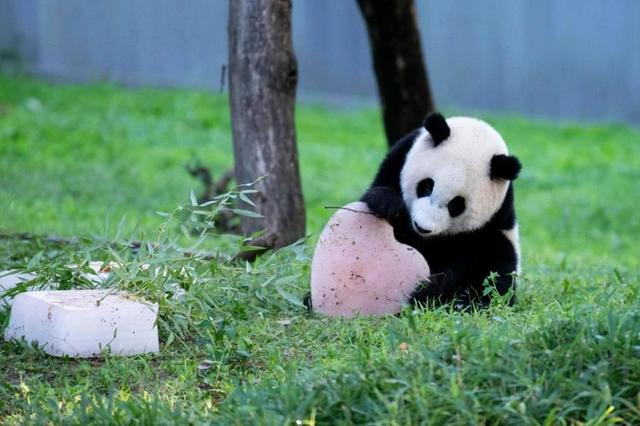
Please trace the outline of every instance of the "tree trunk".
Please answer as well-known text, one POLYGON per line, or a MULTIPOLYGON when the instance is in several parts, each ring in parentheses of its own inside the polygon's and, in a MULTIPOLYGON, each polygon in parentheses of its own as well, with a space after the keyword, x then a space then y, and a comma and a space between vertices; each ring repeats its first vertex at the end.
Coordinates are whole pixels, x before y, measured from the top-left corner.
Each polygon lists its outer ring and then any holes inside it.
POLYGON ((249 235, 261 230, 266 231, 258 244, 267 248, 283 246, 294 242, 305 235, 305 212, 299 172, 294 117, 294 111, 297 82, 297 66, 291 39, 291 0, 229 0, 229 84, 236 180, 238 184, 251 183, 264 176, 253 188, 259 191, 254 198, 258 211, 263 215, 263 219, 241 217, 241 227, 244 234, 249 235))
POLYGON ((398 139, 420 126, 427 112, 435 110, 422 53, 419 30, 417 22, 414 0, 358 0, 358 4, 367 26, 380 99, 382 106, 384 125, 389 146, 393 145, 398 139))

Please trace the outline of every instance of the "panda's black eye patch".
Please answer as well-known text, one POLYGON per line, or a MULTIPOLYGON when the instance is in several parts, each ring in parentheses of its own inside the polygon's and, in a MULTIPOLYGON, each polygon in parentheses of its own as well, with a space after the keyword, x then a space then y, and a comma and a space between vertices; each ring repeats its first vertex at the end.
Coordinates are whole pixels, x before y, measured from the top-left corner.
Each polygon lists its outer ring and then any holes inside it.
POLYGON ((432 194, 434 186, 434 181, 430 177, 419 182, 416 188, 417 196, 419 198, 429 196, 432 194))
POLYGON ((451 217, 456 217, 460 215, 465 211, 466 207, 466 203, 464 198, 460 196, 455 196, 448 204, 448 210, 451 217))

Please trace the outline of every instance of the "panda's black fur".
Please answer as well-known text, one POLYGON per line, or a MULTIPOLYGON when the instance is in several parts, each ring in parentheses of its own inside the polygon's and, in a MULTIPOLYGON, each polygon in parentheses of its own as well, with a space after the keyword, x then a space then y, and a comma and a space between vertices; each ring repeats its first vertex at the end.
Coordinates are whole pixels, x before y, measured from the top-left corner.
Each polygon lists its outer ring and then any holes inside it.
MULTIPOLYGON (((429 306, 452 303, 455 307, 486 306, 490 300, 490 295, 485 292, 485 284, 490 276, 494 275, 493 283, 499 294, 504 295, 516 285, 514 273, 518 266, 518 252, 503 231, 512 230, 516 224, 514 205, 513 183, 509 182, 507 192, 501 206, 489 221, 479 228, 468 232, 424 238, 418 235, 412 226, 411 219, 402 195, 400 176, 408 154, 422 129, 418 129, 395 143, 382 163, 370 187, 361 199, 375 215, 388 221, 392 226, 397 240, 418 250, 426 259, 431 271, 429 281, 418 286, 410 299, 413 304, 429 306)), ((513 156, 497 156, 492 159, 490 167, 492 178, 501 177, 510 180, 514 180, 520 169, 520 162, 513 156)), ((445 142, 450 133, 446 122, 440 114, 430 114, 425 121, 425 127, 431 134, 435 145, 445 142)), ((515 302, 515 296, 510 299, 510 303, 515 302)))

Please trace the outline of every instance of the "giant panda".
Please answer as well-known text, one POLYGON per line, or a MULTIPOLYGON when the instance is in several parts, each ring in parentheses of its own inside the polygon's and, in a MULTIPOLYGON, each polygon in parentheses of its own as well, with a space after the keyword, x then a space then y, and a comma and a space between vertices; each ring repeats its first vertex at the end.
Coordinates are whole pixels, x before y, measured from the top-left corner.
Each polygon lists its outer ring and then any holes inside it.
POLYGON ((307 306, 324 315, 350 317, 358 313, 371 314, 397 313, 407 303, 422 306, 449 304, 463 309, 472 305, 483 307, 489 303, 489 293, 484 291, 489 278, 499 294, 504 295, 515 286, 515 278, 520 269, 520 254, 518 230, 514 208, 513 183, 522 167, 519 160, 510 154, 500 134, 487 123, 477 119, 465 117, 444 118, 440 113, 430 113, 422 126, 395 143, 382 162, 372 183, 361 199, 362 206, 352 203, 336 214, 323 230, 314 254, 311 272, 311 295, 307 299, 307 306), (427 263, 422 265, 410 251, 418 251, 427 263), (365 220, 362 215, 372 213, 380 222, 365 220), (379 273, 386 268, 394 269, 391 274, 379 273), (409 277, 416 277, 414 282, 406 282, 409 277))
POLYGON ((467 117, 453 117, 446 120, 440 113, 430 113, 425 119, 423 128, 417 129, 396 143, 383 161, 370 187, 361 199, 376 216, 390 222, 397 240, 418 250, 427 261, 431 274, 428 280, 417 287, 411 296, 410 302, 425 305, 451 303, 459 307, 486 306, 490 296, 484 291, 488 278, 502 296, 515 286, 515 278, 520 269, 519 237, 514 206, 513 180, 517 178, 522 165, 515 156, 509 154, 506 143, 498 132, 484 121, 467 117))

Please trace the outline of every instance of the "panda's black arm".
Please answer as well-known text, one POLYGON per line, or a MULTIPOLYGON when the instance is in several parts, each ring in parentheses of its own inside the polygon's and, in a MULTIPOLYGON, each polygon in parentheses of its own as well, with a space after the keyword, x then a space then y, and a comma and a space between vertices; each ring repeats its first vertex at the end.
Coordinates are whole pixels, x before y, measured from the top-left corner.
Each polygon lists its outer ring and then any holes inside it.
POLYGON ((414 143, 417 136, 421 133, 421 129, 416 129, 396 142, 390 149, 380 166, 372 183, 371 187, 391 187, 400 192, 400 173, 404 165, 408 153, 414 143))
POLYGON ((420 134, 420 130, 415 130, 394 144, 380 166, 371 186, 361 198, 361 201, 365 202, 371 211, 378 217, 388 220, 392 224, 403 216, 406 212, 401 192, 400 181, 400 174, 405 162, 407 154, 413 145, 416 137, 420 134))
POLYGON ((406 210, 403 199, 400 192, 391 187, 378 186, 369 188, 366 193, 362 196, 361 201, 365 202, 374 215, 385 220, 389 221, 392 225, 400 219, 405 214, 406 210))

